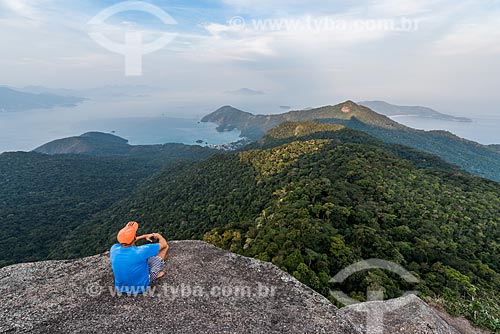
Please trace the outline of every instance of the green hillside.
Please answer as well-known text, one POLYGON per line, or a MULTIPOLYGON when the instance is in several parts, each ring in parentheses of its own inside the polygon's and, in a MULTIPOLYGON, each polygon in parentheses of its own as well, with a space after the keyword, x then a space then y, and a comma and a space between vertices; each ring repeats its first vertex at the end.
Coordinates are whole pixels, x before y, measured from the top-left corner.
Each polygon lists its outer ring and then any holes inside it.
POLYGON ((195 146, 189 146, 177 144, 168 144, 134 149, 133 154, 126 156, 95 157, 82 155, 60 155, 52 156, 35 153, 5 153, 0 155, 0 222, 0 241, 2 248, 0 255, 0 267, 13 263, 48 259, 55 252, 56 257, 61 242, 73 229, 94 214, 107 208, 118 200, 130 195, 141 182, 161 170, 165 165, 182 160, 194 161, 206 158, 217 151, 195 146))
POLYGON ((367 108, 349 101, 341 104, 309 110, 295 111, 277 115, 254 115, 240 111, 231 107, 225 107, 205 117, 203 121, 217 123, 219 131, 237 128, 242 131, 242 135, 256 140, 261 137, 263 133, 286 121, 319 120, 323 122, 337 123, 353 129, 362 131, 385 142, 400 144, 433 154, 452 164, 456 165, 473 174, 500 182, 500 153, 495 146, 485 146, 472 141, 466 140, 445 131, 425 131, 409 128, 393 121, 387 117, 379 114, 367 108))
POLYGON ((354 275, 341 287, 361 299, 369 288, 383 288, 387 297, 395 297, 408 288, 420 290, 423 295, 445 304, 450 313, 465 315, 476 324, 495 330, 500 330, 500 308, 497 293, 500 289, 500 187, 498 183, 471 176, 435 159, 437 164, 432 163, 429 155, 396 145, 386 144, 359 132, 336 125, 289 122, 272 131, 255 148, 231 154, 214 156, 200 163, 176 166, 145 182, 134 195, 118 203, 81 225, 67 237, 63 248, 56 251, 60 257, 82 256, 103 251, 115 242, 116 231, 129 219, 141 222, 141 232, 156 231, 163 233, 170 239, 203 239, 226 249, 274 263, 321 293, 328 295, 329 278, 348 265, 361 259, 378 258, 393 261, 412 271, 420 280, 419 285, 409 287, 387 272, 373 271, 354 275))

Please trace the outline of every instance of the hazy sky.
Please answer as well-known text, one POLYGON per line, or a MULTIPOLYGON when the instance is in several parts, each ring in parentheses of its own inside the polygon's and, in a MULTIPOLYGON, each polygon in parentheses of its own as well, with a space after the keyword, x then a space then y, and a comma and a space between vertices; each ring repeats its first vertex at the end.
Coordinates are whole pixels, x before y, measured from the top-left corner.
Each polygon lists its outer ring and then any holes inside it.
POLYGON ((113 40, 123 43, 125 31, 141 31, 146 42, 156 39, 165 31, 176 34, 176 38, 161 50, 143 57, 143 76, 126 77, 124 73, 124 56, 106 50, 89 37, 88 33, 95 28, 86 23, 105 8, 122 1, 0 0, 0 84, 14 86, 41 85, 50 87, 83 88, 107 84, 126 85, 144 84, 164 88, 170 95, 201 101, 217 95, 222 101, 225 93, 229 103, 238 99, 235 95, 226 93, 246 86, 266 94, 240 96, 243 101, 253 100, 261 104, 314 106, 333 104, 346 99, 358 100, 379 99, 397 103, 427 105, 449 113, 472 115, 481 114, 495 115, 500 112, 500 57, 500 1, 412 0, 312 1, 282 0, 148 1, 164 10, 177 23, 168 25, 148 13, 130 12, 115 15, 97 28, 113 40))

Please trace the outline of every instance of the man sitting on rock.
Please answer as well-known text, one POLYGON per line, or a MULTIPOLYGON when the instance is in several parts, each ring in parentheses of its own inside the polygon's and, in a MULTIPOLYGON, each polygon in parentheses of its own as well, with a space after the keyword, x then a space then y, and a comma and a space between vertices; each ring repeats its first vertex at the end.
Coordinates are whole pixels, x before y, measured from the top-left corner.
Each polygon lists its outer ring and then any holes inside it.
POLYGON ((144 292, 154 280, 163 277, 165 274, 161 269, 168 254, 169 248, 168 244, 164 237, 157 233, 135 236, 139 225, 137 222, 129 222, 124 228, 120 230, 117 236, 118 243, 112 246, 110 252, 110 258, 115 280, 115 286, 118 291, 129 294, 139 294, 144 292), (160 242, 140 246, 136 246, 135 242, 142 239, 146 239, 150 243, 152 239, 156 239, 160 242))

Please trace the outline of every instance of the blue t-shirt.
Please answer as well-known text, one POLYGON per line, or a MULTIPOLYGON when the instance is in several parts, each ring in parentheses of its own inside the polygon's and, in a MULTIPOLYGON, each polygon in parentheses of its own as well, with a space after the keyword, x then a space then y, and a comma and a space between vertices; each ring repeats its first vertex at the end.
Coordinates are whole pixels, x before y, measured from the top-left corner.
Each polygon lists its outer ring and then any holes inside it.
POLYGON ((118 290, 118 291, 130 294, 139 294, 145 292, 150 283, 149 278, 148 257, 157 256, 161 246, 157 244, 149 244, 141 246, 134 246, 124 247, 120 244, 113 245, 110 251, 110 258, 115 280, 115 286, 118 290))

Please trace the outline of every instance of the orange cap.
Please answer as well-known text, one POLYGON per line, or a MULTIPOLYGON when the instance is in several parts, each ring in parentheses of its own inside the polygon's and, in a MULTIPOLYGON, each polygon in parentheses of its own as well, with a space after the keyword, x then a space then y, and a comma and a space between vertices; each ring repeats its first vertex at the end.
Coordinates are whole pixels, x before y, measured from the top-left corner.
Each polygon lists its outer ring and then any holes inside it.
POLYGON ((119 243, 128 245, 133 243, 136 237, 136 232, 139 226, 137 222, 129 222, 125 227, 120 230, 117 236, 117 239, 119 243))

